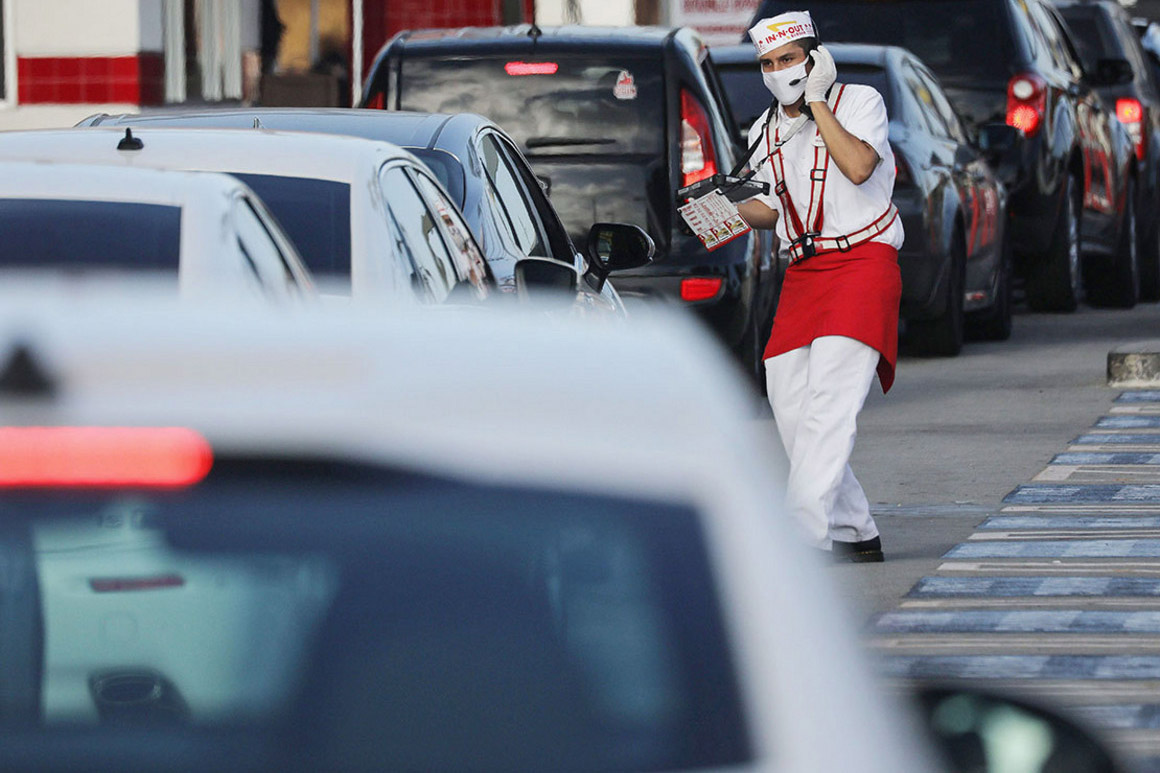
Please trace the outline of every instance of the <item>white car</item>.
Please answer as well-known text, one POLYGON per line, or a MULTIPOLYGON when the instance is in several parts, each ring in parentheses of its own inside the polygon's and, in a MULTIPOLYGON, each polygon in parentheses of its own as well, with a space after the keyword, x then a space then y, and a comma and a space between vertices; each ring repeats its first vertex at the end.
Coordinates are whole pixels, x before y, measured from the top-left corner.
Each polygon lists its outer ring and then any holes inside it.
POLYGON ((492 285, 485 262, 460 214, 429 170, 406 151, 387 143, 338 136, 246 130, 147 129, 131 133, 134 142, 127 148, 125 129, 70 129, 0 132, 0 159, 38 160, 229 173, 245 182, 259 195, 292 239, 308 268, 326 292, 394 302, 475 302, 488 296, 492 285))
MULTIPOLYGON (((78 761, 95 768, 386 770, 773 770, 788 773, 926 773, 940 769, 924 736, 876 682, 818 562, 796 539, 770 479, 777 462, 749 418, 747 398, 726 357, 692 319, 642 315, 630 329, 557 318, 528 326, 526 316, 345 310, 275 319, 256 310, 243 317, 141 298, 76 303, 0 287, 0 546, 4 560, 0 768, 60 769, 78 761), (593 405, 582 423, 571 408, 580 402, 593 405), (138 325, 142 308, 159 323, 138 325)), ((1042 746, 1056 738, 1014 711, 991 724, 1042 746)), ((972 709, 960 699, 952 720, 970 730, 972 709)))
POLYGON ((229 292, 280 299, 313 295, 313 284, 294 247, 257 196, 245 184, 227 175, 160 171, 132 168, 50 163, 0 162, 0 270, 48 272, 69 276, 149 272, 172 276, 184 296, 229 292))

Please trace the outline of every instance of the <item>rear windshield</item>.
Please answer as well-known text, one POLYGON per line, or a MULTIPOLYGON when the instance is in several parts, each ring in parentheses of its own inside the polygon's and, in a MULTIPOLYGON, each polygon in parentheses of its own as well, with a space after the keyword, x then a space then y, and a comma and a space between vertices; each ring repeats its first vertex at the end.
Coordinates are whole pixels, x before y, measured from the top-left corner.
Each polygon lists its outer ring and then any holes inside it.
POLYGON ((235 173, 234 176, 248 184, 260 197, 296 245, 304 263, 313 275, 349 279, 351 272, 350 186, 345 183, 325 180, 257 174, 235 173))
POLYGON ((1083 66, 1089 72, 1096 72, 1098 60, 1102 58, 1127 58, 1119 41, 1104 16, 1099 9, 1080 6, 1066 6, 1060 10, 1070 30, 1083 66))
POLYGON ((658 60, 632 57, 529 57, 508 56, 483 58, 404 58, 399 84, 400 110, 453 113, 469 111, 482 114, 499 124, 523 149, 540 155, 561 154, 573 155, 662 154, 665 141, 663 78, 658 60))
MULTIPOLYGON (((822 42, 855 42, 899 46, 909 49, 943 80, 1006 80, 1010 71, 1011 46, 1001 2, 996 0, 826 0, 812 0, 810 9, 822 42)), ((765 4, 761 11, 767 15, 798 9, 799 3, 774 2, 765 4)))
POLYGON ((0 602, 23 605, 6 616, 8 663, 5 721, 88 726, 106 733, 135 724, 141 737, 165 726, 284 722, 293 756, 317 769, 452 770, 531 770, 563 764, 570 770, 662 770, 737 765, 750 757, 738 688, 699 515, 689 507, 642 500, 478 484, 344 464, 216 460, 209 478, 192 490, 166 493, 112 491, 90 495, 0 495, 0 551, 28 575, 0 589, 0 602), (142 694, 130 703, 130 685, 142 694))
POLYGON ((139 203, 78 200, 16 199, 0 199, 0 266, 19 268, 51 267, 80 270, 89 269, 144 269, 178 273, 180 252, 181 208, 177 206, 139 203))

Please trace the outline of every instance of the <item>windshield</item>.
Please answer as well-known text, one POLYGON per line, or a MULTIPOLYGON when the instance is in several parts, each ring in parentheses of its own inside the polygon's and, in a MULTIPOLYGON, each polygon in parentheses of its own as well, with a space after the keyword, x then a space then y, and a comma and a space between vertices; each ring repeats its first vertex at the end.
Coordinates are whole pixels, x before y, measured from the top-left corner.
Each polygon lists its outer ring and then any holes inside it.
POLYGON ((350 186, 345 183, 319 179, 243 173, 233 173, 235 177, 242 180, 256 192, 296 246, 305 265, 315 276, 345 280, 344 284, 349 285, 351 270, 350 186))
MULTIPOLYGON (((897 46, 909 49, 943 80, 961 79, 974 82, 1006 80, 1009 76, 1011 52, 1001 3, 994 0, 876 0, 869 2, 846 0, 816 0, 809 6, 823 42, 854 42, 897 46), (985 46, 987 55, 980 55, 980 46, 985 46)), ((771 15, 799 7, 791 3, 776 2, 765 4, 771 15)))
POLYGON ((0 496, 0 548, 9 567, 28 565, 26 582, 0 585, 0 609, 16 610, 5 617, 6 642, 20 641, 20 659, 7 649, 5 684, 22 686, 6 695, 5 717, 61 725, 173 727, 254 724, 284 728, 294 749, 364 761, 352 767, 415 770, 542 768, 546 760, 566 760, 581 770, 679 769, 740 764, 750 756, 733 669, 699 517, 689 508, 646 501, 482 485, 346 464, 218 459, 206 480, 189 491, 0 496))
POLYGON ((99 269, 140 269, 170 272, 176 277, 179 265, 180 249, 181 207, 128 202, 45 199, 0 199, 0 266, 12 268, 62 268, 72 270, 99 269))
POLYGON ((572 155, 663 154, 665 139, 664 96, 660 62, 636 57, 524 57, 448 58, 417 58, 409 52, 402 62, 399 80, 400 109, 441 113, 476 112, 493 120, 519 143, 522 150, 540 155, 572 155))

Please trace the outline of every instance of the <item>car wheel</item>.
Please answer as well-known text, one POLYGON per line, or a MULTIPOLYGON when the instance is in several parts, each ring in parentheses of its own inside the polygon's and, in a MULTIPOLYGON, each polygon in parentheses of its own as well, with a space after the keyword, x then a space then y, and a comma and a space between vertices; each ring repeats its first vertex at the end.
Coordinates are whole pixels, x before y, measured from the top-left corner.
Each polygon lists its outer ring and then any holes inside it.
POLYGON ((1060 222, 1054 233, 1047 253, 1031 263, 1027 272, 1026 296, 1029 306, 1034 311, 1073 312, 1078 306, 1082 286, 1079 244, 1079 231, 1081 211, 1080 194, 1075 178, 1069 177, 1066 186, 1065 199, 1060 222))
POLYGON ((977 340, 998 341, 1008 340, 1012 333, 1013 325, 1012 271, 1009 241, 1005 238, 1000 254, 994 302, 991 307, 968 316, 968 331, 971 337, 977 340))
POLYGON ((747 329, 738 347, 738 351, 743 369, 747 373, 758 393, 764 396, 767 391, 764 362, 763 358, 765 342, 761 335, 759 322, 753 314, 753 317, 747 325, 747 329))
POLYGON ((1135 306, 1139 297, 1140 281, 1134 183, 1129 181, 1123 222, 1120 229, 1120 237, 1112 263, 1105 265, 1093 266, 1089 296, 1093 305, 1121 308, 1131 308, 1135 306))
POLYGON ((932 356, 957 356, 962 349, 965 327, 964 301, 965 291, 965 245, 960 231, 955 231, 947 281, 944 285, 944 312, 934 319, 908 321, 906 330, 910 346, 916 354, 932 356))
POLYGON ((1143 242, 1140 246, 1139 254, 1140 288, 1140 299, 1148 301, 1160 300, 1160 218, 1156 218, 1152 226, 1150 235, 1143 242))

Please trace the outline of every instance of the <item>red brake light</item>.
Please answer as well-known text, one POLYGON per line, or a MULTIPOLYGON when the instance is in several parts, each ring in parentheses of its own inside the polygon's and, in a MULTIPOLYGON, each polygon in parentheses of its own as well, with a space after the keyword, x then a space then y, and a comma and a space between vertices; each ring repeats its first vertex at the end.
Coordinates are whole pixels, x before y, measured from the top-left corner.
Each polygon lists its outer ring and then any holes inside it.
POLYGON ((681 95, 681 135, 680 140, 681 156, 682 188, 718 173, 708 114, 691 92, 682 88, 681 95))
POLYGON ((1133 141, 1138 160, 1143 160, 1146 153, 1146 146, 1144 134, 1143 109, 1141 104, 1136 98, 1121 98, 1116 101, 1116 117, 1125 127, 1133 141))
POLYGON ((691 302, 711 299, 717 295, 723 283, 722 278, 708 278, 695 277, 682 279, 680 290, 680 296, 683 301, 691 302))
POLYGON ((383 109, 384 103, 384 94, 380 91, 368 100, 365 106, 368 109, 375 109, 379 110, 383 109))
POLYGON ((558 64, 554 62, 533 62, 511 61, 504 65, 505 72, 510 76, 545 75, 550 75, 555 74, 558 70, 558 64))
POLYGON ((1014 76, 1009 82, 1007 94, 1007 110, 1006 123, 1021 130, 1025 136, 1033 136, 1039 129, 1046 107, 1046 83, 1039 75, 1032 73, 1022 73, 1014 76))
POLYGON ((911 171, 904 157, 894 147, 895 168, 896 176, 895 185, 913 185, 914 181, 911 171))
POLYGON ((203 479, 212 467, 212 451, 207 441, 193 430, 175 427, 142 428, 126 427, 0 427, 0 488, 47 487, 105 487, 138 486, 174 488, 191 485, 203 479))

